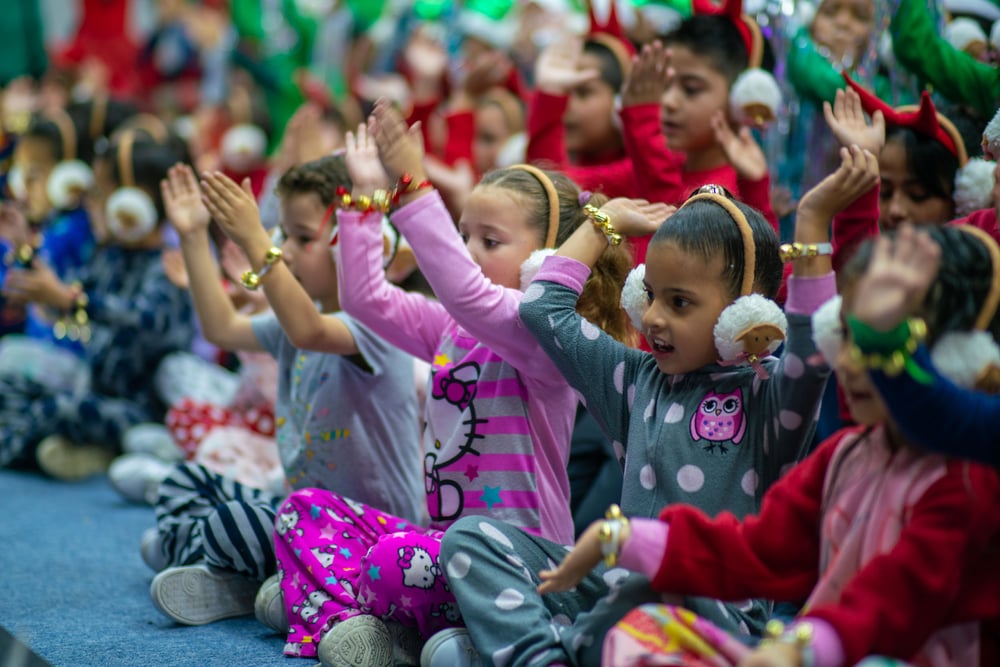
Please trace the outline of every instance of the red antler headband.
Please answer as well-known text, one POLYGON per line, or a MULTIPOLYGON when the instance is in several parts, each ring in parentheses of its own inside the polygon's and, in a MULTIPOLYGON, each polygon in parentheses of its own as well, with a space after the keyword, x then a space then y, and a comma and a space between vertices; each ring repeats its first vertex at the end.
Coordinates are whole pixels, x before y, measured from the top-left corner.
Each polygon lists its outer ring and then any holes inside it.
POLYGON ((590 28, 586 40, 599 44, 610 50, 618 61, 623 75, 627 75, 630 69, 632 57, 637 53, 634 46, 627 36, 617 17, 616 0, 609 0, 610 7, 608 19, 603 25, 597 18, 592 0, 588 0, 587 4, 590 24, 590 28))
POLYGON ((908 105, 894 108, 858 84, 846 72, 842 75, 848 84, 859 96, 864 110, 870 115, 879 109, 882 113, 887 124, 909 128, 916 132, 934 139, 940 143, 957 158, 960 168, 968 162, 968 155, 962 138, 958 131, 948 118, 937 112, 928 92, 923 91, 919 106, 908 105))
POLYGON ((723 5, 717 5, 711 0, 692 0, 692 10, 693 14, 721 16, 729 19, 737 29, 747 50, 749 63, 748 68, 761 68, 763 57, 763 37, 757 22, 751 17, 743 12, 742 0, 723 0, 723 5))

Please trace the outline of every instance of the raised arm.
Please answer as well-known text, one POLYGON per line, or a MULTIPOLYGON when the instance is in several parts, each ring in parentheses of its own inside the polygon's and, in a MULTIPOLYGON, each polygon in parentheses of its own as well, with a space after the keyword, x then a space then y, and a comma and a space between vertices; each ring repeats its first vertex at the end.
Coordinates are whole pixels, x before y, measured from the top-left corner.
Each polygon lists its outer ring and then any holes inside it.
POLYGON ((220 272, 211 251, 208 229, 210 214, 202 202, 197 182, 189 165, 178 164, 170 168, 167 179, 161 181, 161 192, 168 218, 178 232, 184 262, 189 278, 189 287, 203 334, 208 341, 226 350, 259 351, 263 349, 253 333, 249 317, 239 314, 222 286, 220 272))
MULTIPOLYGON (((266 297, 293 347, 342 355, 351 355, 359 353, 353 337, 347 326, 340 319, 323 315, 318 312, 313 301, 285 263, 280 260, 272 263, 265 278, 260 279, 266 297)), ((203 175, 204 199, 210 213, 227 235, 242 248, 254 272, 259 274, 264 268, 268 255, 273 255, 272 240, 261 224, 258 208, 247 180, 240 186, 223 174, 217 172, 203 175)), ((313 242, 324 243, 323 238, 313 242)))

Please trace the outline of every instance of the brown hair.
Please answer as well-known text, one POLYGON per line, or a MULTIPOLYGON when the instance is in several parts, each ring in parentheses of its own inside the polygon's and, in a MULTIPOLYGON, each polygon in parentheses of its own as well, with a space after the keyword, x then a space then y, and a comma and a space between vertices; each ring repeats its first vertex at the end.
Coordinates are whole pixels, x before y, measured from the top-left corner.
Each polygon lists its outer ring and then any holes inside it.
POLYGON ((343 154, 335 154, 291 167, 281 177, 276 186, 276 193, 281 199, 293 194, 301 194, 316 193, 325 207, 333 204, 337 197, 336 193, 338 186, 350 190, 352 185, 343 154))

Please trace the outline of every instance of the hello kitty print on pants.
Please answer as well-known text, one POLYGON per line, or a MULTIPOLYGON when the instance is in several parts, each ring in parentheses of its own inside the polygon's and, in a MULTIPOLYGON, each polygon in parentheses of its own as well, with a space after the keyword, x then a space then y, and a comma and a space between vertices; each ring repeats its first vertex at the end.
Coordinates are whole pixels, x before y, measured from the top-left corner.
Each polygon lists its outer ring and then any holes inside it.
POLYGON ((276 520, 275 547, 290 630, 285 648, 285 655, 314 657, 320 639, 335 623, 360 614, 370 614, 417 629, 425 639, 441 629, 462 624, 456 604, 444 579, 439 562, 440 531, 430 530, 331 492, 318 489, 305 489, 293 493, 280 508, 276 520))

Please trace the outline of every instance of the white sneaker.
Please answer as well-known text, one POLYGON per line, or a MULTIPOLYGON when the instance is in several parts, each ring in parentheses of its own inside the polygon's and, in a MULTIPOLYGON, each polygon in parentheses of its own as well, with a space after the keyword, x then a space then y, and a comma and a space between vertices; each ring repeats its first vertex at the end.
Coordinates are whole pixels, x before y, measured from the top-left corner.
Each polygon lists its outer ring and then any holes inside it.
POLYGON ((168 557, 162 553, 162 544, 158 529, 154 527, 146 530, 142 536, 140 546, 140 551, 142 559, 153 571, 158 572, 162 571, 168 564, 168 557))
POLYGON ((183 625, 201 625, 228 618, 252 614, 254 610, 254 599, 260 583, 256 580, 233 572, 220 570, 201 564, 191 566, 171 567, 154 576, 150 589, 150 595, 155 606, 164 614, 183 625))
POLYGON ((150 454, 125 454, 116 458, 112 463, 108 471, 109 482, 114 489, 127 500, 138 503, 155 504, 158 497, 160 484, 174 469, 175 464, 166 462, 150 454))
POLYGON ((184 451, 176 444, 170 432, 165 425, 158 423, 141 423, 126 430, 122 439, 122 450, 127 453, 151 455, 163 461, 174 462, 182 461, 185 457, 184 451))
POLYGON ((259 622, 279 633, 288 634, 289 624, 283 598, 283 592, 281 588, 279 575, 275 574, 264 581, 257 593, 254 604, 254 613, 259 622))
POLYGON ((35 453, 36 460, 39 467, 48 476, 64 481, 77 481, 106 472, 115 454, 110 449, 92 444, 76 444, 61 435, 51 435, 40 441, 35 453))
POLYGON ((483 663, 474 645, 468 632, 465 628, 448 628, 434 634, 423 647, 420 656, 420 667, 483 667, 483 663))
POLYGON ((384 622, 372 615, 360 615, 349 618, 334 625, 322 639, 318 647, 318 656, 323 667, 392 667, 392 639, 384 622))

